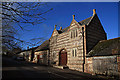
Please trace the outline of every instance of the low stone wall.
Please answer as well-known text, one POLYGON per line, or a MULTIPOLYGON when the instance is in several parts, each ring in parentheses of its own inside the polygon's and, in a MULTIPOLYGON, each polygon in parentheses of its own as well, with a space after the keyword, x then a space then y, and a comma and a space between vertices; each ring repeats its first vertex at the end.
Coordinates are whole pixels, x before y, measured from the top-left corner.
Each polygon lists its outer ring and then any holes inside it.
POLYGON ((116 55, 114 56, 105 56, 91 57, 87 57, 86 60, 85 68, 85 72, 95 74, 100 74, 108 76, 112 76, 119 77, 120 75, 120 56, 116 55))
POLYGON ((119 74, 120 72, 120 54, 117 58, 118 70, 119 74))

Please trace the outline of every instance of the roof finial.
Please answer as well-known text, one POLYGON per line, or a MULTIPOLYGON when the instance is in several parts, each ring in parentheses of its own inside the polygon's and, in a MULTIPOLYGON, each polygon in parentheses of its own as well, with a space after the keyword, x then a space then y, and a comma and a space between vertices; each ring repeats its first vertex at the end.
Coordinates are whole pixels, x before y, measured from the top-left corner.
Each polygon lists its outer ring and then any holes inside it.
POLYGON ((56 24, 54 28, 56 29, 56 25, 57 26, 56 24))
POLYGON ((97 14, 96 13, 96 9, 93 9, 93 15, 97 14))
POLYGON ((75 19, 75 15, 71 15, 73 16, 73 19, 75 19))

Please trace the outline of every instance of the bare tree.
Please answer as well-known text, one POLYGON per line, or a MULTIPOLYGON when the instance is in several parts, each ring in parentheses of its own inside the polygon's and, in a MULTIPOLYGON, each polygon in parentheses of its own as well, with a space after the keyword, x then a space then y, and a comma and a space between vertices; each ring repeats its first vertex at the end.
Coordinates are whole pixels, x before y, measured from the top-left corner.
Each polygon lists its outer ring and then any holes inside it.
MULTIPOLYGON (((44 8, 46 9, 41 8, 45 5, 46 5, 46 3, 38 2, 2 2, 2 14, 1 12, 2 16, 2 42, 3 46, 5 46, 10 49, 13 48, 19 47, 19 44, 24 43, 22 44, 31 45, 35 45, 35 44, 28 42, 22 40, 16 37, 16 35, 21 35, 17 33, 19 30, 23 30, 23 31, 25 30, 24 25, 25 24, 29 24, 33 25, 42 23, 47 19, 42 16, 52 10, 52 8, 44 8)), ((38 38, 40 39, 39 40, 43 40, 42 38, 38 38)), ((38 40, 37 38, 32 40, 38 40)), ((40 42, 42 41, 38 41, 38 43, 40 42)))

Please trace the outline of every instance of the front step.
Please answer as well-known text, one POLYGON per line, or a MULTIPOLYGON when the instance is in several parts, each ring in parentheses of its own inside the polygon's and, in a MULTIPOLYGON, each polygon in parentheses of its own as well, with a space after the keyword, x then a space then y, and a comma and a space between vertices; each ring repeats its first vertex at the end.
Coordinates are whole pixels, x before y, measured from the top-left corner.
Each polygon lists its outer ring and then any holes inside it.
POLYGON ((52 67, 63 69, 68 69, 68 66, 55 66, 55 65, 52 67))

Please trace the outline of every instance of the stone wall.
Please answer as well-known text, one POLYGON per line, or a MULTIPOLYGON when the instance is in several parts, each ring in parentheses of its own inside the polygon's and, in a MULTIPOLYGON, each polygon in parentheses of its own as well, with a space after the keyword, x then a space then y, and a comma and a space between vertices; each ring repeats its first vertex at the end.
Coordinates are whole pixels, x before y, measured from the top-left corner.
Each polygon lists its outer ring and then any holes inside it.
POLYGON ((41 59, 39 60, 41 60, 40 63, 43 64, 48 65, 48 58, 49 50, 44 50, 46 51, 42 51, 41 54, 43 55, 41 59))
POLYGON ((26 61, 30 61, 31 60, 31 56, 32 50, 27 50, 29 51, 25 51, 25 55, 24 56, 26 61))
POLYGON ((114 56, 105 56, 91 57, 87 57, 86 59, 85 72, 95 74, 99 74, 103 75, 112 76, 119 77, 120 75, 120 56, 116 55, 114 56))
POLYGON ((33 61, 35 63, 37 63, 37 54, 38 56, 40 52, 38 51, 39 52, 34 52, 34 56, 33 61))
POLYGON ((117 59, 118 69, 119 74, 120 72, 120 56, 118 56, 117 59))
POLYGON ((49 55, 48 57, 49 53, 49 50, 43 50, 45 51, 41 51, 35 52, 35 53, 34 61, 32 61, 36 63, 48 65, 48 59, 49 55), (39 54, 39 59, 37 59, 37 57, 39 54))
POLYGON ((86 62, 84 66, 85 66, 85 72, 93 74, 93 62, 92 57, 88 57, 90 58, 86 58, 86 62))

